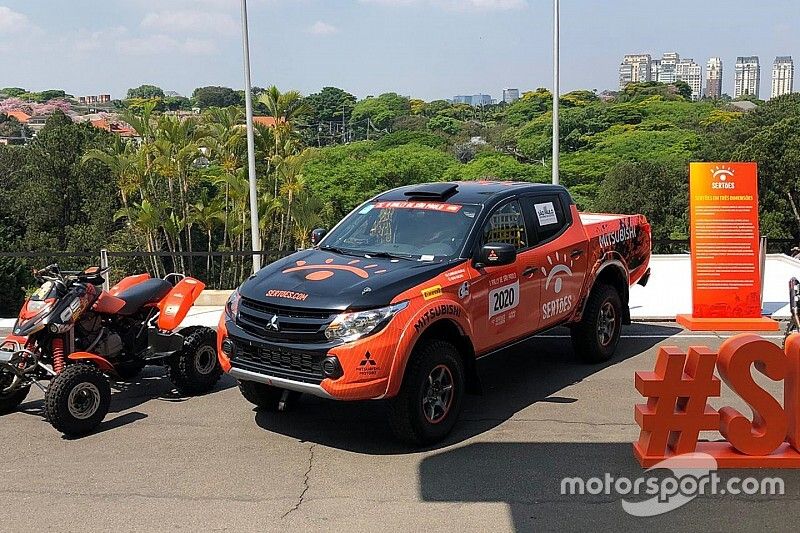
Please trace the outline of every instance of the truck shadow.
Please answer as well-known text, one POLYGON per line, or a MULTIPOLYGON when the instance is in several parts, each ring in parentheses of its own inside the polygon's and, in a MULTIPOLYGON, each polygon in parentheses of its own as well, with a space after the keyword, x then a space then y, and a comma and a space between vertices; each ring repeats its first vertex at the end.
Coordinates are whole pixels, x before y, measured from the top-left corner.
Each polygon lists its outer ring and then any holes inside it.
MULTIPOLYGON (((587 365, 577 361, 573 353, 567 330, 559 329, 479 361, 478 368, 483 390, 481 396, 467 396, 461 418, 454 431, 445 441, 426 450, 435 450, 461 442, 487 431, 501 424, 518 412, 538 402, 569 403, 578 402, 576 398, 557 396, 558 392, 604 369, 641 354, 683 330, 673 326, 646 326, 646 334, 637 334, 637 330, 645 331, 639 324, 626 329, 626 334, 637 337, 621 339, 616 358, 602 365, 587 365)), ((422 450, 398 443, 392 434, 387 421, 387 407, 384 402, 338 402, 303 396, 289 413, 256 412, 255 421, 263 429, 306 441, 355 452, 381 455, 411 453, 422 450)))
POLYGON ((441 451, 423 458, 419 467, 419 489, 422 502, 481 503, 506 503, 515 531, 733 531, 757 527, 769 531, 786 530, 787 516, 798 516, 793 504, 800 491, 800 471, 759 471, 726 470, 717 472, 723 482, 731 478, 778 476, 785 480, 786 496, 762 496, 704 495, 673 511, 649 518, 634 517, 624 511, 621 501, 642 502, 654 497, 643 493, 626 495, 615 494, 613 482, 608 493, 604 489, 598 494, 572 494, 568 485, 562 495, 562 479, 571 478, 606 480, 606 472, 615 480, 623 478, 633 481, 644 476, 662 480, 672 472, 661 469, 645 473, 634 458, 631 443, 592 443, 560 442, 547 443, 493 442, 477 442, 441 451))

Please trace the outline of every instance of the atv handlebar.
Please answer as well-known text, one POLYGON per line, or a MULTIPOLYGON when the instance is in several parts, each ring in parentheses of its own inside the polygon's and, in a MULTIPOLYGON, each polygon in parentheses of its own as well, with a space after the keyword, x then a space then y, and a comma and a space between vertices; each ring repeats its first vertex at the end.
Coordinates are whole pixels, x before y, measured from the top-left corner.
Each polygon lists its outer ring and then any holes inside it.
POLYGON ((90 267, 83 271, 62 271, 56 262, 40 270, 35 270, 33 273, 34 278, 41 282, 48 281, 59 281, 64 283, 74 281, 88 281, 94 278, 98 278, 104 280, 103 276, 110 271, 110 267, 103 268, 97 267, 90 267))

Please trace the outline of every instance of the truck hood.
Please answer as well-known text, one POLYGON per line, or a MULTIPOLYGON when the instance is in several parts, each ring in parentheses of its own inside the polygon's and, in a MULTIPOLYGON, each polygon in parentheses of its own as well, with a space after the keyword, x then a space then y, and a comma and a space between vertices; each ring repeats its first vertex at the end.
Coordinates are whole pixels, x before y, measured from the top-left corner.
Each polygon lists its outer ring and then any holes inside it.
POLYGON ((367 258, 362 256, 344 255, 316 249, 311 249, 298 252, 264 267, 240 287, 240 292, 243 297, 272 305, 307 309, 340 311, 376 308, 386 306, 399 294, 434 277, 465 260, 458 259, 441 262, 429 262, 399 259, 367 258))

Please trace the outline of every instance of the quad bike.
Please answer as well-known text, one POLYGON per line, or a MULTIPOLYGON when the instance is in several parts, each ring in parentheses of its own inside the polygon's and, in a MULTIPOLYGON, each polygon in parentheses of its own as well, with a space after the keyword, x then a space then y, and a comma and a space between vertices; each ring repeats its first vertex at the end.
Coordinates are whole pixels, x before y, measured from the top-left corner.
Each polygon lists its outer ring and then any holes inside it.
POLYGON ((212 328, 192 327, 176 330, 205 286, 201 281, 173 273, 163 279, 155 279, 146 274, 127 277, 107 292, 101 289, 108 270, 93 267, 81 272, 62 272, 56 264, 34 273, 41 286, 24 304, 11 335, 0 343, 0 415, 12 411, 25 399, 32 385, 39 387, 45 394, 44 410, 48 420, 56 429, 70 437, 88 433, 98 426, 108 412, 110 400, 110 379, 122 380, 134 377, 147 365, 164 365, 168 370, 169 378, 180 393, 189 395, 206 393, 214 387, 222 373, 216 354, 216 334, 212 328), (50 380, 49 386, 41 385, 43 380, 50 380))

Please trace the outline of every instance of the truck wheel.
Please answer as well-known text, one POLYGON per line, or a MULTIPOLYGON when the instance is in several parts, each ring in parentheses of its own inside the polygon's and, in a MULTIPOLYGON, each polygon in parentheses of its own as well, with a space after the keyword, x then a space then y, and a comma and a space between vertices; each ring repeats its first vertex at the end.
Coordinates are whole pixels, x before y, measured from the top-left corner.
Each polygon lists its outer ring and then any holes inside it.
MULTIPOLYGON (((252 381, 239 381, 239 388, 242 395, 246 400, 256 406, 259 410, 270 411, 278 411, 281 399, 284 393, 284 389, 252 381)), ((300 397, 301 393, 294 391, 289 391, 286 408, 291 407, 300 397)))
POLYGON ((581 322, 574 326, 572 330, 572 340, 574 349, 579 358, 588 363, 596 364, 608 361, 613 357, 620 338, 621 331, 622 309, 621 299, 617 290, 609 285, 602 284, 597 286, 592 290, 586 305, 581 322))
POLYGON ((432 444, 442 440, 451 432, 460 414, 465 387, 465 371, 461 357, 456 347, 446 341, 434 340, 421 344, 415 348, 408 363, 399 395, 390 401, 390 421, 393 432, 401 440, 418 445, 432 444))
POLYGON ((183 349, 172 357, 168 367, 169 379, 180 393, 186 395, 197 395, 209 392, 213 389, 223 373, 217 356, 216 345, 216 332, 209 328, 197 328, 185 337, 183 349))
POLYGON ((48 420, 55 429, 70 437, 84 435, 96 428, 102 421, 108 412, 111 395, 109 381, 101 371, 93 366, 85 364, 72 364, 52 380, 45 396, 45 412, 48 420))
MULTIPOLYGON (((0 392, 0 415, 7 414, 15 410, 18 406, 27 396, 30 390, 30 385, 26 386, 11 392, 5 393, 0 392)), ((5 373, 0 374, 0 391, 7 387, 13 382, 13 375, 3 372, 5 373)))

